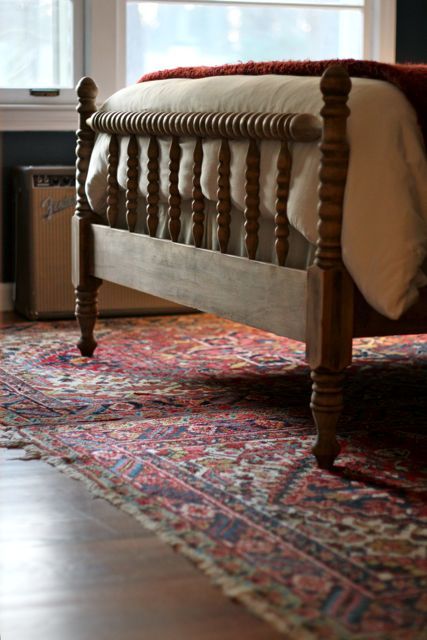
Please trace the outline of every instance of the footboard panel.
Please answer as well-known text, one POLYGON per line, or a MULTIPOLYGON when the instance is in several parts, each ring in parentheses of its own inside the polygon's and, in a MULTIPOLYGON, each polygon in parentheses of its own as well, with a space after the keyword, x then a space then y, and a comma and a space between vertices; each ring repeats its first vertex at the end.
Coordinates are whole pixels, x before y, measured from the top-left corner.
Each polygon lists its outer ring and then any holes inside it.
POLYGON ((95 224, 92 227, 94 249, 91 275, 205 311, 220 314, 227 318, 299 340, 305 340, 306 272, 229 255, 155 238, 95 224))

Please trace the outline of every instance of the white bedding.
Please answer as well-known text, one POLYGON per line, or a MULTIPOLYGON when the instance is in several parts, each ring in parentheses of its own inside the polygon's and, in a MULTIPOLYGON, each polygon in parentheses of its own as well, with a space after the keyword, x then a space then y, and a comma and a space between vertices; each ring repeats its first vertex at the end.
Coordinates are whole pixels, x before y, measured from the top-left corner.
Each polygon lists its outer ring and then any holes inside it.
MULTIPOLYGON (((398 89, 384 82, 365 79, 354 79, 349 103, 351 111, 348 128, 351 153, 345 197, 342 241, 344 262, 358 287, 373 307, 390 318, 398 318, 417 298, 417 289, 427 283, 427 278, 421 268, 427 254, 427 162, 422 138, 413 109, 398 89)), ((230 76, 191 80, 184 79, 155 81, 131 86, 116 93, 102 106, 102 110, 229 111, 302 112, 319 113, 322 103, 318 78, 270 75, 260 76, 230 76)), ((316 241, 319 150, 315 144, 295 144, 288 211, 291 224, 312 244, 316 241)), ((92 156, 87 183, 87 194, 93 209, 101 213, 105 210, 105 200, 108 136, 98 135, 92 156)), ((274 217, 274 183, 278 144, 274 142, 263 142, 261 155, 261 215, 268 220, 274 217)), ((235 208, 242 210, 244 195, 242 180, 247 144, 235 141, 232 145, 231 194, 235 208)), ((202 189, 207 198, 215 200, 218 143, 212 141, 205 144, 202 178, 202 189)), ((183 140, 179 186, 184 199, 191 198, 192 143, 183 140)), ((124 189, 126 178, 125 140, 122 141, 118 175, 119 184, 124 189)), ((168 161, 161 163, 161 199, 167 200, 168 161)), ((139 180, 140 195, 146 195, 146 172, 142 168, 139 180)), ((168 148, 166 140, 160 155, 167 160, 168 148)))

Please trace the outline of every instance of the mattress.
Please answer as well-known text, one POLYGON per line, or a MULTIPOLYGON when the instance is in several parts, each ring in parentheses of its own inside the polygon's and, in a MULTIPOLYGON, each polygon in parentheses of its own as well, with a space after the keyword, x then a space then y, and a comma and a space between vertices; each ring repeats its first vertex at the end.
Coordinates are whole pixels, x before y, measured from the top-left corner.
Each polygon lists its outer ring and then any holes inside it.
MULTIPOLYGON (((397 318, 418 298, 418 288, 427 284, 427 277, 422 268, 427 256, 427 160, 422 137, 413 108, 397 88, 383 81, 355 78, 349 100, 351 112, 348 124, 348 134, 351 150, 345 195, 342 238, 343 260, 357 286, 374 309, 390 318, 397 318)), ((135 85, 119 91, 106 101, 101 110, 139 111, 145 109, 169 111, 207 111, 306 112, 319 114, 322 104, 318 77, 265 76, 229 76, 192 79, 159 80, 135 85)), ((292 250, 287 265, 303 269, 311 261, 316 240, 318 171, 320 154, 317 144, 294 143, 288 212, 296 248, 292 250)), ((275 207, 275 169, 279 145, 274 140, 261 143, 260 205, 261 209, 260 247, 256 258, 274 262, 273 234, 275 207)), ((241 228, 244 205, 243 176, 247 142, 232 142, 231 150, 232 241, 229 252, 244 256, 244 245, 241 228)), ((91 207, 100 214, 105 212, 108 136, 100 133, 96 140, 89 168, 86 190, 91 207)), ((213 200, 216 194, 216 168, 219 142, 204 142, 204 156, 201 185, 205 196, 210 202, 205 242, 206 248, 216 248, 213 200)), ((191 243, 190 222, 191 176, 193 142, 183 139, 179 184, 183 202, 183 229, 179 241, 191 243)), ((166 209, 168 182, 168 140, 161 142, 160 184, 162 208, 159 236, 166 237, 166 209)), ((118 182, 123 190, 126 182, 126 147, 128 139, 121 140, 118 182)), ((146 169, 142 165, 139 176, 139 196, 146 195, 146 169)), ((144 205, 141 201, 137 231, 145 233, 144 205)), ((139 139, 141 152, 147 149, 148 140, 139 139)))

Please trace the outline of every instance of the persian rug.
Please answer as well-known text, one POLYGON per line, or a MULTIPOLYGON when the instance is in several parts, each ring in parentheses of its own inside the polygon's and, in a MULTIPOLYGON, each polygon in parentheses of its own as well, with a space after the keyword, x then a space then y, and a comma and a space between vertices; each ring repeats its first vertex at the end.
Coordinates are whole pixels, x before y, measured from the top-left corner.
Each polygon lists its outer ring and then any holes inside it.
POLYGON ((333 472, 317 470, 310 452, 314 431, 308 406, 310 385, 302 344, 207 315, 189 315, 178 317, 104 320, 97 325, 98 348, 93 359, 81 358, 75 347, 77 329, 73 322, 26 323, 3 327, 1 375, 3 445, 22 446, 86 482, 90 489, 127 511, 199 565, 231 596, 238 599, 293 640, 413 640, 427 637, 427 586, 426 429, 427 335, 356 340, 354 362, 346 378, 346 405, 340 428, 341 455, 333 472))

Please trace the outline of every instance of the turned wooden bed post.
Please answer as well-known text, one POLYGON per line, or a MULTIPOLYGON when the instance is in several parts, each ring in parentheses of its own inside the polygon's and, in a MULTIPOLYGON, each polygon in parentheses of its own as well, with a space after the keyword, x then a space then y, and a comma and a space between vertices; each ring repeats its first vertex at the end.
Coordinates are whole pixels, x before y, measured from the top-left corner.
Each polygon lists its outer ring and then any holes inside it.
POLYGON ((76 207, 73 219, 73 283, 75 287, 76 304, 75 314, 80 327, 81 336, 77 346, 83 356, 92 356, 97 344, 94 338, 94 330, 97 314, 97 292, 102 281, 90 274, 93 252, 91 229, 91 222, 99 221, 98 217, 91 209, 85 194, 85 185, 95 134, 86 123, 87 119, 96 111, 95 101, 98 91, 96 84, 91 78, 86 77, 81 79, 77 86, 79 122, 79 128, 77 132, 76 158, 76 207))
POLYGON ((336 425, 342 409, 342 387, 345 368, 351 363, 353 328, 353 283, 342 262, 341 247, 342 211, 349 152, 346 136, 346 122, 349 112, 346 102, 352 84, 346 70, 339 66, 331 66, 324 73, 321 82, 324 106, 321 112, 324 124, 320 147, 322 155, 320 170, 318 239, 314 263, 308 270, 307 332, 307 359, 311 369, 312 385, 311 407, 317 430, 317 438, 312 450, 321 468, 331 468, 340 449, 336 438, 336 425))

